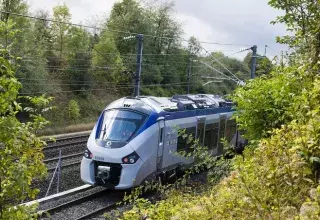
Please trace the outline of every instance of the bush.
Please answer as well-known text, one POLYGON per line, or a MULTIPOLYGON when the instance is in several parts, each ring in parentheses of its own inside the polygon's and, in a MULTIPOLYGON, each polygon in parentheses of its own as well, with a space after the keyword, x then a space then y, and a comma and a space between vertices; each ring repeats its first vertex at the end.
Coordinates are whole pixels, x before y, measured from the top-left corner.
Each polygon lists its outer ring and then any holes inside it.
POLYGON ((16 118, 17 113, 23 109, 21 105, 17 102, 18 94, 21 85, 14 76, 15 72, 10 62, 2 56, 0 60, 1 67, 0 72, 0 132, 0 214, 0 219, 31 219, 33 215, 35 207, 17 206, 15 205, 28 198, 34 199, 39 190, 31 187, 32 181, 45 176, 46 172, 46 168, 43 162, 44 156, 42 152, 42 147, 46 144, 35 135, 36 131, 43 128, 48 122, 41 115, 50 108, 46 108, 49 101, 44 96, 38 97, 27 98, 33 107, 25 107, 24 110, 30 113, 31 122, 22 123, 16 118))
POLYGON ((80 117, 80 109, 78 104, 77 101, 73 100, 70 100, 68 106, 68 115, 70 120, 74 121, 80 117))
POLYGON ((273 72, 272 72, 270 76, 265 76, 249 81, 246 86, 237 88, 231 98, 237 105, 236 120, 241 129, 246 130, 246 137, 251 141, 270 136, 270 131, 275 128, 279 128, 283 125, 291 121, 294 117, 295 112, 288 112, 292 106, 296 96, 299 96, 304 89, 309 87, 311 83, 311 78, 305 73, 307 69, 303 68, 289 67, 284 69, 280 68, 273 72))
POLYGON ((303 67, 297 70, 290 68, 284 70, 279 74, 272 73, 271 78, 255 79, 246 86, 237 90, 234 96, 238 103, 237 119, 246 130, 248 136, 255 140, 244 152, 242 156, 236 156, 233 160, 231 174, 216 185, 212 184, 210 192, 202 195, 193 195, 193 190, 186 194, 180 193, 172 194, 165 200, 152 204, 147 201, 139 201, 132 210, 124 213, 123 219, 149 218, 154 219, 320 219, 319 209, 320 205, 319 167, 320 161, 320 77, 311 76, 303 67))

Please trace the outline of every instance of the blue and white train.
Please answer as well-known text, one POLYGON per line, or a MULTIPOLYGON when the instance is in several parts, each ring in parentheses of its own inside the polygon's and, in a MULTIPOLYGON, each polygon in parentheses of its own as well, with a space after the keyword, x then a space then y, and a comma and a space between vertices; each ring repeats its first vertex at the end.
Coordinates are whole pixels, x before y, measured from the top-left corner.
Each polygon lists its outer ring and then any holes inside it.
POLYGON ((194 161, 190 158, 184 158, 175 154, 179 150, 191 150, 187 140, 177 134, 177 128, 186 129, 186 133, 190 134, 199 139, 200 143, 208 147, 214 155, 221 155, 224 149, 219 140, 224 137, 229 141, 238 140, 235 121, 230 119, 234 112, 231 103, 215 95, 202 94, 198 95, 176 95, 170 98, 145 96, 137 97, 126 97, 115 101, 105 108, 98 120, 88 140, 86 149, 81 163, 81 179, 86 183, 94 185, 100 185, 117 190, 128 189, 139 185, 145 181, 149 181, 161 177, 174 175, 178 172, 189 167, 194 161))

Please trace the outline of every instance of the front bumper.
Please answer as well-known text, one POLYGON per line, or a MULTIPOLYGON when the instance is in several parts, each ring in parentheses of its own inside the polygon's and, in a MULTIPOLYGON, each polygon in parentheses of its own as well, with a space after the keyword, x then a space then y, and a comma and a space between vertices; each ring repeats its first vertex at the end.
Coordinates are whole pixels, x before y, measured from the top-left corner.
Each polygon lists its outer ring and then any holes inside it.
POLYGON ((89 159, 83 157, 81 164, 81 178, 85 183, 93 185, 99 185, 103 186, 107 188, 119 190, 125 189, 129 189, 140 184, 142 180, 136 179, 141 167, 143 163, 141 159, 139 158, 136 163, 132 164, 119 164, 111 163, 96 161, 89 159), (100 172, 99 174, 98 166, 110 167, 110 174, 104 175, 100 172))

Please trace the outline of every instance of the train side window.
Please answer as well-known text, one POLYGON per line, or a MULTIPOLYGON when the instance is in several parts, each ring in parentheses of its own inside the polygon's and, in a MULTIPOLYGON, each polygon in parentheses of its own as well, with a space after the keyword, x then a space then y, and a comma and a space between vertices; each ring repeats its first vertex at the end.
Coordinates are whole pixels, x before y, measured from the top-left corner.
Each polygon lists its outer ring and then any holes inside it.
POLYGON ((178 137, 177 146, 177 152, 183 151, 185 149, 186 143, 187 140, 181 136, 178 137))
POLYGON ((213 128, 211 135, 211 140, 210 149, 213 149, 217 147, 218 141, 218 136, 219 130, 218 125, 217 123, 217 127, 213 128))
POLYGON ((233 118, 232 120, 228 120, 226 124, 226 132, 225 136, 227 141, 230 142, 235 134, 236 132, 236 122, 233 118))
POLYGON ((160 131, 159 136, 160 134, 159 142, 162 143, 163 141, 163 132, 164 128, 161 128, 160 131))
POLYGON ((190 128, 186 128, 185 134, 188 135, 188 137, 184 138, 180 135, 178 138, 177 147, 177 152, 181 151, 185 151, 189 152, 191 148, 192 144, 193 143, 188 143, 188 140, 189 135, 192 135, 193 139, 195 138, 196 128, 197 127, 192 127, 190 128))
POLYGON ((206 125, 205 138, 204 145, 208 147, 208 149, 213 149, 217 147, 218 133, 219 130, 218 129, 219 123, 214 123, 212 124, 208 124, 206 125))

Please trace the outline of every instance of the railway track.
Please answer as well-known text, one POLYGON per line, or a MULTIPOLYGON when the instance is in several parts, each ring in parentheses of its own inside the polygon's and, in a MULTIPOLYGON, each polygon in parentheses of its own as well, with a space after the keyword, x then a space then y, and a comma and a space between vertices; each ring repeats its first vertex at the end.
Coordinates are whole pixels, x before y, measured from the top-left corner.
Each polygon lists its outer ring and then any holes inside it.
MULTIPOLYGON (((69 163, 62 164, 61 168, 75 167, 80 165, 81 163, 80 159, 79 161, 77 161, 69 163)), ((54 171, 56 168, 56 166, 52 166, 47 168, 48 172, 54 172, 54 171)))
POLYGON ((51 195, 57 191, 65 191, 81 186, 83 183, 80 177, 80 166, 83 153, 86 148, 87 138, 88 140, 89 135, 88 133, 84 134, 83 133, 75 135, 66 137, 58 138, 57 136, 56 142, 46 140, 48 144, 43 150, 43 152, 45 157, 43 161, 47 167, 48 175, 46 179, 37 180, 33 181, 33 187, 41 190, 37 197, 39 199, 45 196, 51 181, 52 181, 52 185, 50 188, 48 195, 51 195), (61 151, 61 170, 60 174, 56 173, 54 177, 52 177, 58 163, 60 149, 61 151), (59 176, 59 187, 57 187, 58 174, 59 176))
POLYGON ((52 149, 61 148, 67 147, 75 145, 79 145, 86 144, 88 139, 89 135, 82 135, 84 136, 76 137, 65 138, 62 140, 58 139, 57 142, 47 142, 48 145, 42 149, 45 151, 52 149))
POLYGON ((80 135, 60 138, 56 140, 56 142, 49 140, 47 146, 43 148, 43 150, 45 157, 44 163, 45 163, 47 167, 49 172, 55 171, 54 170, 59 160, 59 151, 61 150, 62 169, 63 168, 68 167, 75 166, 79 165, 83 154, 83 152, 86 147, 87 140, 89 136, 89 134, 84 134, 80 135))
POLYGON ((50 215, 50 219, 74 219, 78 220, 83 219, 88 219, 95 216, 102 214, 107 211, 109 211, 116 208, 118 202, 120 202, 123 198, 124 193, 122 192, 106 190, 107 189, 101 189, 101 190, 85 195, 79 197, 59 204, 46 209, 42 211, 44 213, 41 218, 39 219, 47 219, 45 213, 48 213, 50 215))
MULTIPOLYGON (((83 155, 83 151, 82 151, 79 153, 71 154, 63 156, 61 156, 61 167, 63 168, 80 165, 81 159, 83 155)), ((44 162, 46 165, 49 172, 54 171, 56 166, 57 166, 58 160, 59 162, 59 157, 53 157, 55 158, 45 159, 44 162)))

